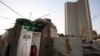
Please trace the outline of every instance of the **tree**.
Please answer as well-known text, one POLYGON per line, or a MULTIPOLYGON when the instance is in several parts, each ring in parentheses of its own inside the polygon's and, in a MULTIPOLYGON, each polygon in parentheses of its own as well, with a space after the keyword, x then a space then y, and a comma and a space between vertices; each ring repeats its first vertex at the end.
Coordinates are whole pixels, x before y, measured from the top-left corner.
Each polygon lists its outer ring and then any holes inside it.
POLYGON ((94 30, 92 31, 93 35, 98 35, 96 31, 94 30))
POLYGON ((59 37, 63 37, 66 36, 62 33, 57 35, 61 36, 59 37))

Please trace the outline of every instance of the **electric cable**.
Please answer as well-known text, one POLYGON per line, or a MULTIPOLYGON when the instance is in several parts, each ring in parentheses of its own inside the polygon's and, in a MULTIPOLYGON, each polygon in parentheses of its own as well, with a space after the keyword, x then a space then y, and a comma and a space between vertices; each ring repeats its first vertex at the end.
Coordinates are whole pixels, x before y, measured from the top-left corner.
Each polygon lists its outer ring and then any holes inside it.
POLYGON ((0 2, 7 7, 12 11, 18 15, 24 18, 26 18, 20 14, 7 5, 3 2, 1 0, 0 2))
POLYGON ((1 16, 0 17, 8 20, 14 21, 16 21, 9 18, 1 16))

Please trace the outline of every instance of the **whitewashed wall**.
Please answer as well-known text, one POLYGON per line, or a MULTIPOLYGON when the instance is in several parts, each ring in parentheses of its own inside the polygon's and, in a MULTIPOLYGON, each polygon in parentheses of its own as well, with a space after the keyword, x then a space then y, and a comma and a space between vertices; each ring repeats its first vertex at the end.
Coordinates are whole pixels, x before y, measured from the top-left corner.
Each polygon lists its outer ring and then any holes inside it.
POLYGON ((21 32, 18 44, 17 55, 15 56, 30 56, 30 49, 32 38, 32 32, 30 31, 21 30, 21 32))

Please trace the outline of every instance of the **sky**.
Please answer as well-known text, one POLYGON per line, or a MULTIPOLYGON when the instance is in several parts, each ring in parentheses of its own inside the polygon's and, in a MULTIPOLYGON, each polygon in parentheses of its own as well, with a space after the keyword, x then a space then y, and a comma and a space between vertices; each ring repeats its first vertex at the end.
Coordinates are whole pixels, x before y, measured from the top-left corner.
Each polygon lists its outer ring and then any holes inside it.
POLYGON ((94 29, 99 35, 100 33, 100 0, 89 0, 89 3, 90 7, 89 5, 90 9, 90 12, 92 24, 93 31, 94 29))
MULTIPOLYGON (((34 20, 40 17, 45 18, 49 18, 51 19, 53 23, 57 28, 58 33, 65 33, 65 22, 64 7, 64 3, 68 1, 77 1, 75 0, 0 0, 1 1, 3 2, 17 12, 22 15, 22 16, 20 16, 12 11, 4 5, 1 3, 0 4, 0 34, 2 34, 6 31, 4 30, 12 27, 13 27, 16 19, 19 18, 23 18, 21 17, 24 16, 25 18, 29 19, 30 17, 30 12, 32 13, 31 18, 31 20, 34 20), (43 15, 47 15, 48 16, 46 16, 43 15), (45 16, 44 17, 43 17, 41 16, 45 16)), ((96 30, 99 34, 100 32, 100 25, 99 27, 100 21, 99 23, 100 19, 100 13, 99 9, 100 11, 100 5, 99 7, 100 3, 100 0, 89 0, 90 8, 92 22, 92 26, 94 30, 96 30)))

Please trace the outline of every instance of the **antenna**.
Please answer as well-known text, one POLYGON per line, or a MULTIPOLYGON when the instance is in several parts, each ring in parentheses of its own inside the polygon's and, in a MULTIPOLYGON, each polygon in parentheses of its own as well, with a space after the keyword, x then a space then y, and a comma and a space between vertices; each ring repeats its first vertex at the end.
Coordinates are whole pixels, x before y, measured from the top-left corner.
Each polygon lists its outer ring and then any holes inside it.
POLYGON ((32 12, 30 12, 30 19, 31 21, 32 13, 32 12))

